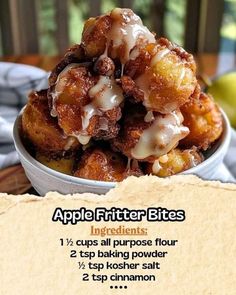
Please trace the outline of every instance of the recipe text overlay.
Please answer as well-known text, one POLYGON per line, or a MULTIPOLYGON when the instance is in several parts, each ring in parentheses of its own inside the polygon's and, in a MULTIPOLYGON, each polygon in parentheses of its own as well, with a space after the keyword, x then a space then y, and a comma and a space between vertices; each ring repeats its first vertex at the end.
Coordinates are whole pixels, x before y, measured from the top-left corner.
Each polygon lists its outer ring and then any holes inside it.
MULTIPOLYGON (((59 246, 68 248, 68 256, 75 262, 75 266, 80 272, 80 279, 85 282, 107 283, 110 289, 127 289, 131 282, 132 286, 135 282, 154 282, 158 283, 159 279, 158 278, 162 263, 169 255, 169 248, 175 248, 179 243, 178 239, 164 239, 160 237, 156 237, 153 239, 143 239, 139 237, 128 239, 110 237, 105 239, 83 239, 61 238, 59 241, 59 246)), ((142 236, 142 234, 134 234, 136 235, 142 236)), ((120 234, 125 235, 129 236, 129 234, 120 234)), ((113 234, 115 237, 117 234, 113 234)))
MULTIPOLYGON (((74 239, 70 237, 61 237, 59 241, 59 246, 68 248, 68 255, 75 263, 75 267, 80 271, 80 279, 85 282, 93 282, 106 283, 110 289, 127 289, 130 283, 141 282, 158 282, 158 274, 161 268, 162 263, 169 255, 169 248, 175 248, 179 243, 178 239, 172 238, 168 239, 158 236, 148 238, 148 228, 136 223, 134 226, 130 227, 125 225, 113 226, 100 226, 94 223, 90 228, 87 239, 74 239)), ((185 219, 185 211, 170 209, 159 207, 151 207, 144 209, 113 208, 98 207, 92 210, 84 207, 72 210, 59 208, 55 209, 52 218, 52 222, 59 222, 65 225, 75 225, 81 222, 140 222, 144 221, 153 222, 183 222, 185 219)))
POLYGON ((111 221, 116 222, 116 221, 121 222, 123 221, 128 222, 139 222, 145 220, 151 222, 181 222, 185 220, 185 210, 178 210, 170 209, 159 207, 150 207, 146 209, 134 210, 136 209, 120 208, 113 207, 109 209, 102 207, 98 207, 94 210, 88 209, 84 207, 77 209, 72 210, 59 208, 55 209, 52 219, 53 223, 59 221, 63 224, 71 224, 75 225, 79 222, 89 222, 98 221, 107 222, 111 221))

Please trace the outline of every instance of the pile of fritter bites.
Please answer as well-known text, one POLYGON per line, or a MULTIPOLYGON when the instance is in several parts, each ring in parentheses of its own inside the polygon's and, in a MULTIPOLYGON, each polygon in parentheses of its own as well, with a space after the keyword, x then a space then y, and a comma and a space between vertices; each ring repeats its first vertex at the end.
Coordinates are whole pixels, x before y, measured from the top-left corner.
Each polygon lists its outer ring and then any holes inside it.
POLYGON ((31 93, 22 117, 22 133, 25 144, 38 161, 55 170, 82 178, 106 181, 121 181, 130 175, 152 174, 163 177, 175 174, 197 165, 204 160, 202 152, 208 150, 221 134, 223 127, 220 110, 209 95, 202 93, 196 77, 196 66, 193 56, 180 47, 163 38, 158 38, 143 25, 141 19, 130 10, 116 8, 109 13, 86 21, 84 27, 81 44, 77 44, 68 50, 61 62, 51 72, 48 89, 31 93))

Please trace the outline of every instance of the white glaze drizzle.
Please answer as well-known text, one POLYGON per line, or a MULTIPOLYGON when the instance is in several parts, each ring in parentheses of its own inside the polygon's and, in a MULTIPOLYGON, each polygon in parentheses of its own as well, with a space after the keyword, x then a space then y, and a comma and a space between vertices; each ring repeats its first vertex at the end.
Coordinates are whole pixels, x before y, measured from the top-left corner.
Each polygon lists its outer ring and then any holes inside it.
POLYGON ((148 128, 144 130, 137 143, 133 149, 131 150, 131 154, 133 158, 138 159, 144 159, 151 156, 159 157, 168 153, 172 149, 177 146, 178 142, 182 139, 187 136, 189 132, 188 128, 182 125, 183 117, 180 111, 174 111, 170 113, 165 115, 158 115, 152 125, 148 128))
POLYGON ((68 71, 72 69, 73 68, 82 67, 86 67, 91 63, 86 62, 84 63, 72 63, 66 66, 61 72, 58 76, 56 81, 55 84, 54 89, 51 93, 52 99, 52 108, 50 113, 52 117, 57 117, 58 115, 57 111, 56 110, 56 101, 61 93, 62 93, 68 81, 68 74, 67 76, 68 71))
POLYGON ((162 49, 157 51, 157 52, 152 58, 150 63, 151 67, 155 66, 157 62, 158 62, 165 57, 165 56, 171 52, 168 48, 164 48, 162 49))
POLYGON ((101 130, 108 131, 108 119, 104 118, 105 117, 100 117, 99 120, 99 129, 101 130))
MULTIPOLYGON (((122 76, 125 63, 129 60, 131 51, 136 45, 138 40, 142 39, 146 43, 155 43, 155 37, 143 24, 140 18, 129 9, 121 9, 117 8, 112 11, 110 15, 112 19, 112 27, 107 36, 107 44, 104 53, 98 58, 100 59, 107 56, 108 49, 112 44, 112 53, 116 51, 118 47, 123 46, 124 50, 124 56, 121 57, 122 71, 122 76)), ((122 89, 116 83, 113 77, 100 76, 98 83, 89 90, 89 95, 92 100, 90 104, 84 106, 82 120, 82 131, 79 133, 74 133, 70 136, 76 137, 81 144, 87 144, 91 137, 87 135, 86 129, 89 125, 90 119, 95 115, 101 116, 104 112, 112 109, 120 104, 124 100, 122 89)), ((57 116, 56 105, 56 101, 58 97, 62 92, 67 82, 67 71, 73 68, 81 66, 87 66, 88 63, 83 63, 79 64, 70 64, 59 74, 52 94, 52 106, 51 115, 55 117, 57 116)), ((108 130, 108 121, 99 120, 99 128, 103 130, 108 130)))
POLYGON ((190 166, 193 167, 197 166, 199 163, 195 158, 194 155, 193 155, 191 150, 185 150, 186 153, 188 153, 189 157, 190 166))
POLYGON ((151 79, 151 75, 148 70, 148 72, 145 72, 138 77, 135 81, 136 86, 137 86, 143 91, 144 97, 143 105, 147 108, 149 108, 149 98, 151 91, 150 83, 151 79))
MULTIPOLYGON (((153 72, 152 68, 156 66, 163 58, 166 58, 168 63, 168 59, 167 55, 174 53, 168 48, 157 47, 157 51, 156 53, 152 58, 150 62, 150 68, 146 69, 146 71, 135 80, 136 85, 143 91, 144 97, 143 105, 148 109, 152 107, 150 104, 149 98, 151 94, 151 92, 153 88, 151 82, 153 79, 153 72)), ((176 87, 177 89, 181 87, 185 78, 192 74, 191 70, 183 65, 183 61, 180 62, 182 63, 175 63, 175 67, 178 67, 179 73, 178 72, 178 77, 175 77, 173 83, 176 83, 176 87)), ((165 105, 165 112, 169 112, 174 110, 178 107, 176 102, 172 102, 170 103, 165 105)))
POLYGON ((66 151, 70 149, 74 143, 75 141, 74 137, 68 137, 68 139, 64 148, 66 151))
POLYGON ((161 167, 160 163, 158 159, 156 160, 155 160, 152 166, 152 171, 154 174, 158 174, 159 172, 162 168, 162 165, 161 167))
POLYGON ((169 159, 168 155, 166 154, 162 156, 155 160, 152 166, 152 171, 154 174, 158 174, 161 169, 162 169, 162 165, 161 164, 167 163, 169 159))
MULTIPOLYGON (((77 138, 80 143, 84 145, 88 143, 91 137, 87 135, 86 129, 89 125, 90 119, 95 115, 101 116, 104 112, 112 109, 118 106, 124 99, 122 90, 120 86, 116 84, 114 77, 100 76, 97 84, 92 87, 89 91, 89 95, 92 100, 89 104, 83 107, 82 126, 82 131, 79 133, 73 133, 69 135, 77 138)), ((85 65, 83 64, 70 64, 60 73, 57 79, 54 90, 52 93, 53 100, 51 114, 53 116, 57 116, 56 107, 56 101, 58 97, 62 92, 67 82, 67 74, 68 70, 85 65)), ((100 117, 99 124, 99 128, 102 130, 108 130, 108 120, 100 117)))
POLYGON ((143 39, 147 43, 155 43, 155 38, 153 34, 144 26, 141 19, 129 9, 116 8, 112 10, 110 15, 112 19, 112 25, 111 29, 108 34, 107 38, 107 42, 108 48, 112 43, 112 56, 116 57, 116 49, 123 45, 124 49, 124 56, 121 57, 121 62, 123 66, 128 61, 130 57, 130 53, 137 43, 138 39, 143 39))
POLYGON ((169 158, 167 154, 164 155, 160 157, 159 158, 159 162, 162 163, 167 163, 169 158))
POLYGON ((129 171, 131 166, 131 163, 132 159, 128 157, 127 162, 126 170, 129 171))
POLYGON ((148 123, 149 122, 153 121, 155 118, 152 111, 148 111, 144 118, 144 121, 148 123))
POLYGON ((129 158, 129 156, 127 160, 126 171, 135 170, 139 168, 139 164, 137 160, 135 159, 129 158))
POLYGON ((135 60, 140 54, 140 50, 139 46, 136 45, 131 51, 130 54, 129 58, 131 59, 129 60, 135 60))
MULTIPOLYGON (((89 104, 83 107, 82 126, 84 132, 89 125, 90 119, 95 115, 101 116, 105 111, 111 110, 116 107, 118 107, 123 100, 124 99, 123 92, 120 86, 116 84, 115 79, 112 77, 104 76, 100 76, 97 84, 92 87, 89 91, 89 95, 92 100, 89 104)), ((98 127, 103 130, 108 130, 108 121, 100 120, 99 123, 102 124, 98 127)))
MULTIPOLYGON (((152 73, 151 69, 147 69, 146 71, 135 80, 136 85, 143 91, 144 95, 144 100, 143 104, 146 108, 150 108, 149 101, 149 97, 151 93, 152 88, 151 90, 152 73)), ((157 52, 152 58, 150 62, 150 66, 152 67, 155 66, 157 62, 158 62, 171 52, 168 48, 161 48, 163 49, 157 51, 157 52)))
POLYGON ((82 134, 78 132, 79 133, 73 133, 70 135, 74 137, 83 145, 87 145, 89 142, 91 138, 92 137, 86 134, 82 134))

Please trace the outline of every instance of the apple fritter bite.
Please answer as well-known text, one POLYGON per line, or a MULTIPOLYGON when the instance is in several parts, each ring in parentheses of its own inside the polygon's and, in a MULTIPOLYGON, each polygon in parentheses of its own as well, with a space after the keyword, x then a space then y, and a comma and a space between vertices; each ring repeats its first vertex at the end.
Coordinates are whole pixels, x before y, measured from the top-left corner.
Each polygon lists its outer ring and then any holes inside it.
POLYGON ((204 93, 201 93, 199 97, 192 98, 189 102, 182 106, 181 110, 183 114, 184 118, 184 125, 188 127, 190 131, 189 135, 181 141, 181 146, 187 148, 194 146, 198 147, 200 149, 207 150, 213 142, 215 142, 220 136, 223 130, 223 125, 222 116, 220 110, 217 105, 213 100, 211 96, 204 93))
POLYGON ((189 132, 188 128, 182 125, 183 119, 181 112, 178 110, 165 115, 146 111, 142 106, 136 106, 124 115, 124 117, 121 131, 118 136, 112 140, 112 148, 121 152, 129 158, 136 159, 140 161, 144 161, 153 162, 158 157, 167 153, 172 149, 177 146, 180 140, 187 136, 189 132))
POLYGON ((156 111, 165 114, 177 109, 189 100, 189 98, 194 91, 197 85, 196 72, 196 66, 192 55, 189 54, 180 47, 163 38, 162 38, 157 41, 157 45, 149 44, 145 48, 141 48, 141 53, 134 59, 129 61, 125 68, 125 74, 131 77, 135 81, 135 85, 143 92, 143 104, 149 111, 156 111))
POLYGON ((140 18, 130 9, 125 9, 115 8, 108 14, 95 18, 91 18, 85 23, 82 38, 82 45, 87 56, 92 57, 97 57, 104 54, 114 59, 119 59, 123 66, 129 59, 131 50, 136 46, 141 46, 148 43, 155 43, 155 36, 144 26, 140 18))
POLYGON ((82 67, 78 64, 70 64, 61 72, 55 85, 49 89, 48 94, 50 98, 51 114, 52 116, 57 117, 60 126, 64 131, 66 135, 71 134, 81 131, 82 127, 82 118, 83 106, 89 104, 90 98, 88 94, 88 90, 97 83, 97 77, 92 77, 86 67, 82 67))
POLYGON ((181 150, 178 148, 172 149, 169 153, 158 158, 152 163, 147 163, 145 168, 145 172, 148 174, 152 174, 161 177, 166 177, 179 173, 196 166, 201 163, 204 159, 202 153, 198 152, 196 148, 181 150))
POLYGON ((121 116, 120 104, 123 100, 123 93, 121 88, 115 82, 114 77, 92 75, 87 67, 80 66, 79 64, 71 64, 62 71, 59 76, 56 84, 50 88, 48 94, 51 99, 51 115, 57 117, 59 125, 68 136, 75 136, 81 144, 87 144, 91 137, 102 139, 109 139, 115 137, 119 131, 119 127, 117 123, 121 116))
POLYGON ((35 157, 37 161, 38 161, 44 165, 56 171, 66 174, 71 175, 73 174, 73 170, 75 159, 75 157, 73 153, 70 154, 66 156, 60 157, 51 157, 50 155, 46 155, 42 153, 38 152, 37 152, 35 157))
POLYGON ((130 58, 128 62, 126 64, 124 68, 124 75, 130 77, 135 80, 136 79, 141 75, 144 74, 145 70, 149 68, 153 57, 155 54, 157 50, 157 41, 156 39, 154 43, 150 43, 140 47, 136 46, 131 50, 130 54, 130 58))
POLYGON ((115 74, 115 64, 113 60, 107 56, 103 56, 102 54, 96 61, 94 65, 94 71, 98 74, 104 76, 111 76, 115 74))
POLYGON ((103 15, 95 18, 94 17, 90 18, 85 22, 82 35, 82 39, 81 44, 85 52, 86 56, 90 57, 97 57, 103 54, 106 48, 107 39, 107 35, 111 28, 111 23, 112 21, 109 15, 103 15))
POLYGON ((135 163, 127 163, 127 159, 120 154, 114 152, 107 148, 96 147, 92 148, 88 148, 84 153, 79 161, 77 170, 75 171, 74 176, 89 179, 103 181, 121 181, 130 175, 134 175, 139 176, 143 174, 139 167, 137 162, 135 163))
POLYGON ((86 62, 87 64, 84 52, 84 50, 80 44, 75 44, 75 45, 68 49, 66 53, 59 63, 53 68, 49 77, 49 85, 51 86, 55 84, 59 74, 65 67, 72 63, 81 63, 86 62))
POLYGON ((118 81, 121 86, 123 90, 127 100, 132 103, 138 103, 143 101, 143 93, 138 86, 137 87, 134 81, 131 77, 124 75, 118 80, 118 81))
POLYGON ((69 137, 64 134, 62 129, 58 125, 56 119, 50 116, 50 113, 48 105, 47 92, 46 90, 42 90, 38 92, 32 92, 29 96, 29 100, 26 106, 22 115, 22 126, 23 136, 39 151, 41 151, 47 154, 49 153, 62 154, 66 151, 72 150, 78 148, 79 142, 75 138, 69 137))

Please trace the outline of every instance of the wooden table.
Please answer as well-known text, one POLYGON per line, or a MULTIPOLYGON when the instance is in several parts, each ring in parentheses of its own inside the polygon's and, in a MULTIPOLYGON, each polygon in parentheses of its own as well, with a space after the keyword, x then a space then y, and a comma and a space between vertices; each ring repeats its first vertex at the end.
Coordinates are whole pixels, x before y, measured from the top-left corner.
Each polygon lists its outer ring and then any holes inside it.
MULTIPOLYGON (((213 77, 217 74, 225 72, 231 69, 236 67, 236 56, 231 54, 218 55, 212 54, 203 54, 195 57, 198 65, 198 73, 201 75, 205 75, 209 77, 213 77)), ((30 191, 31 186, 27 178, 21 165, 20 164, 15 166, 0 170, 0 192, 5 192, 15 194, 19 194, 30 191)), ((26 64, 39 67, 47 71, 49 71, 57 64, 61 57, 57 56, 49 57, 51 56, 33 55, 24 55, 20 56, 7 56, 3 58, 0 58, 1 61, 20 63, 26 64)))

